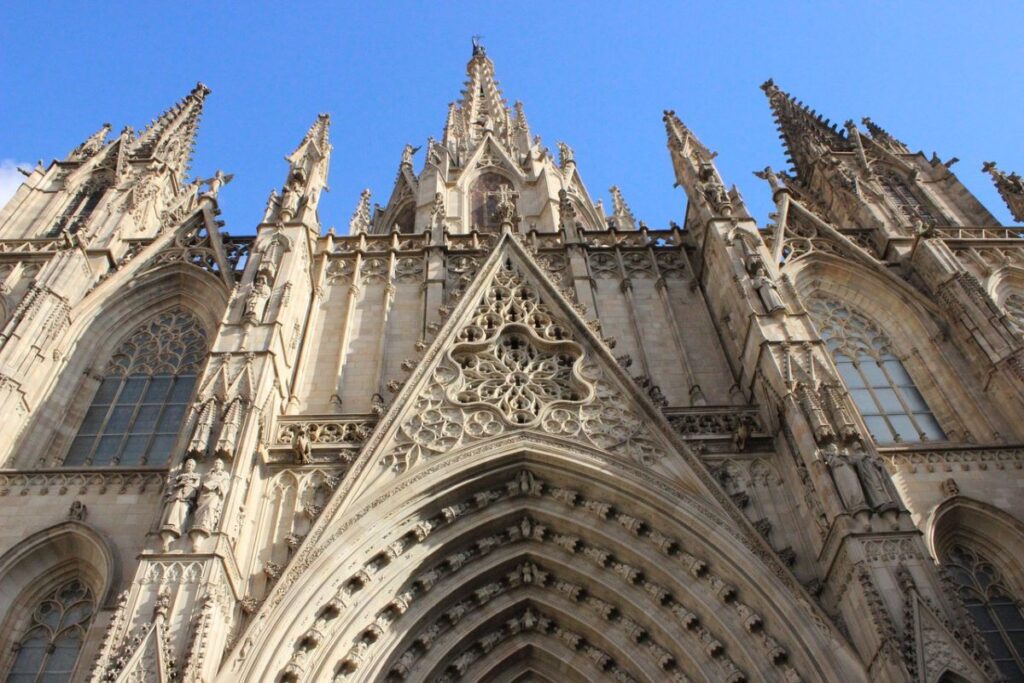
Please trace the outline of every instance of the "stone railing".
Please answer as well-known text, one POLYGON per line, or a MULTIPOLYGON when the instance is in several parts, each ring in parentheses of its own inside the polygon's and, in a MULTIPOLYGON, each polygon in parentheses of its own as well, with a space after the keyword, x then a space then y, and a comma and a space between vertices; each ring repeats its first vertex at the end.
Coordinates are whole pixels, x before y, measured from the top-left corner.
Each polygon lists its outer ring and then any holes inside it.
POLYGON ((701 453, 713 454, 742 452, 749 450, 770 447, 770 437, 766 432, 757 408, 746 406, 701 406, 688 408, 667 408, 664 412, 670 424, 678 435, 697 449, 701 453))
POLYGON ((163 487, 168 468, 110 468, 54 468, 26 470, 0 470, 0 496, 15 495, 83 495, 88 493, 105 494, 142 493, 148 491, 158 493, 163 487))
POLYGON ((913 473, 920 469, 929 472, 945 472, 979 470, 995 470, 1020 469, 1024 468, 1024 445, 1000 446, 933 446, 916 444, 912 447, 892 448, 880 448, 879 451, 891 471, 901 470, 913 473))
POLYGON ((339 461, 348 462, 352 460, 365 443, 377 422, 377 417, 372 415, 325 416, 306 415, 302 416, 285 416, 278 419, 268 457, 269 463, 320 464, 339 461), (300 443, 300 435, 305 437, 305 444, 300 443))
POLYGON ((0 240, 0 254, 6 253, 21 252, 37 253, 38 252, 54 252, 66 247, 68 243, 62 236, 58 238, 28 239, 18 239, 0 240))
POLYGON ((966 227, 956 227, 945 226, 934 228, 935 234, 945 239, 966 240, 1020 240, 1024 234, 1024 230, 1017 228, 1011 228, 1000 226, 978 227, 974 226, 966 227))
POLYGON ((344 236, 332 235, 322 238, 323 249, 335 253, 377 252, 421 250, 430 244, 430 233, 403 234, 394 232, 389 234, 377 235, 360 234, 344 236))

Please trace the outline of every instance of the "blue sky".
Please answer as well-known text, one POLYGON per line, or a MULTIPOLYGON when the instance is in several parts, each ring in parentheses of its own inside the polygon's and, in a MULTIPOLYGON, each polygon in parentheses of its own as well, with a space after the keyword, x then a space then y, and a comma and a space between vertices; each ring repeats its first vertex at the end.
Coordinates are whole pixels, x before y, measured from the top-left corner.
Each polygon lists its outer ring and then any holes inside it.
POLYGON ((769 77, 834 121, 868 116, 916 149, 962 160, 952 169, 1004 223, 1011 218, 979 166, 992 158, 1004 169, 1024 172, 1024 53, 1022 4, 1007 2, 604 3, 600 2, 235 3, 223 1, 198 3, 6 2, 0 34, 0 195, 13 176, 12 164, 63 156, 104 121, 139 128, 202 80, 211 87, 192 172, 207 176, 219 167, 237 176, 221 195, 223 215, 232 234, 252 233, 270 189, 283 183, 284 161, 319 111, 333 115, 331 190, 321 203, 322 222, 344 231, 361 189, 369 186, 382 204, 390 193, 403 144, 440 136, 447 103, 459 97, 473 34, 482 34, 507 99, 523 101, 532 129, 552 148, 562 138, 575 148, 578 167, 592 195, 606 198, 609 185, 618 184, 637 215, 653 227, 681 220, 686 200, 673 183, 660 114, 671 107, 713 151, 727 183, 736 183, 762 225, 771 206, 767 186, 750 173, 767 165, 786 166, 760 83, 769 77))

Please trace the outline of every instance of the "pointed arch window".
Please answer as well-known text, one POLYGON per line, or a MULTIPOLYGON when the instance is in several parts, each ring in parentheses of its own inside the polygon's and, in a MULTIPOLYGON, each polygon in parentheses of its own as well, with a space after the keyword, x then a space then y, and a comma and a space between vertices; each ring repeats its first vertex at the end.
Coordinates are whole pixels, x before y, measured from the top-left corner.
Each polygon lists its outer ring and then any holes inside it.
POLYGON ((502 187, 514 192, 514 184, 503 175, 493 172, 484 172, 473 184, 470 191, 471 227, 479 231, 495 230, 500 227, 500 221, 497 215, 499 196, 502 187))
POLYGON ((844 381, 874 439, 881 444, 946 439, 945 435, 903 364, 895 354, 890 340, 874 323, 837 301, 823 298, 812 298, 808 303, 808 309, 814 319, 819 332, 830 351, 844 381))
POLYGON ((1012 595, 996 566, 981 554, 962 545, 953 545, 946 555, 944 563, 958 587, 966 608, 973 618, 1005 680, 1015 683, 1024 683, 1024 605, 1012 595))
POLYGON ((32 610, 28 624, 14 645, 14 659, 5 683, 57 683, 70 680, 75 668, 86 633, 96 609, 96 602, 92 592, 80 579, 73 579, 63 583, 36 603, 32 610))
POLYGON ((111 358, 101 382, 64 462, 65 466, 158 465, 167 463, 187 411, 197 376, 207 352, 206 334, 196 317, 182 307, 159 314, 140 326, 128 336, 111 358))
POLYGON ((94 179, 85 184, 74 194, 64 210, 48 233, 48 237, 55 237, 64 232, 75 235, 85 223, 103 198, 109 185, 105 179, 94 179))
POLYGON ((886 195, 896 206, 903 216, 909 220, 919 219, 926 225, 935 225, 939 223, 931 212, 910 188, 904 179, 894 172, 884 172, 879 175, 879 180, 886 195))
POLYGON ((415 220, 415 203, 409 202, 399 210, 394 221, 393 227, 394 231, 403 234, 410 234, 414 232, 415 220))

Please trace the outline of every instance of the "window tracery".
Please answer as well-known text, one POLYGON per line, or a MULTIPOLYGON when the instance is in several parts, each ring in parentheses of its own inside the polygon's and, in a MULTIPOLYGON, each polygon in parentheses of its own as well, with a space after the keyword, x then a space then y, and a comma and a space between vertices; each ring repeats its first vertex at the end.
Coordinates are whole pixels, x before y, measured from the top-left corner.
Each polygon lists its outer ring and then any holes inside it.
POLYGON ((808 301, 808 310, 814 318, 820 334, 830 351, 840 373, 870 432, 878 443, 908 442, 945 439, 945 435, 903 364, 896 355, 888 336, 871 321, 837 301, 816 297, 808 301))
POLYGON ((65 460, 65 466, 163 464, 167 461, 187 410, 196 379, 207 350, 206 335, 198 320, 184 308, 175 308, 151 319, 135 330, 121 345, 110 360, 100 384, 65 460))
POLYGON ((1011 594, 996 566, 981 554, 961 545, 955 545, 946 553, 945 564, 959 588, 960 594, 967 609, 985 640, 996 664, 1006 680, 1012 683, 1024 681, 1024 614, 1021 603, 1011 594))
POLYGON ((887 196, 896 206, 904 217, 911 221, 916 219, 920 220, 926 225, 937 225, 939 222, 924 203, 919 199, 907 184, 905 180, 895 173, 891 172, 884 172, 879 175, 879 179, 884 192, 887 196))
POLYGON ((37 603, 33 608, 28 626, 14 646, 15 655, 11 669, 6 679, 7 683, 30 683, 34 682, 57 683, 70 680, 89 625, 94 614, 96 605, 92 591, 78 578, 65 582, 37 603))
POLYGON ((501 188, 506 188, 511 191, 515 189, 511 181, 504 176, 494 172, 485 172, 473 183, 470 193, 471 219, 471 228, 479 230, 495 230, 500 227, 500 221, 497 214, 501 188))

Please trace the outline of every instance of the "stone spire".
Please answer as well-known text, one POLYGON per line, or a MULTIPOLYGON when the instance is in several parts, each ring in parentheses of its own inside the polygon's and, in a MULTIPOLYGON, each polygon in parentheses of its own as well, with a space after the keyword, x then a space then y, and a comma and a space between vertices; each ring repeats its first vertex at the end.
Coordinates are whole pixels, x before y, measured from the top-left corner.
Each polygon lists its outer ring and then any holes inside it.
POLYGON ((94 155, 98 152, 105 146, 107 138, 113 126, 109 123, 104 123, 100 129, 88 137, 69 154, 67 161, 77 162, 86 160, 94 155))
POLYGON ((617 186, 612 186, 609 190, 612 198, 613 206, 612 220, 615 227, 620 230, 631 230, 636 229, 636 220, 634 215, 625 200, 620 190, 617 186))
MULTIPOLYGON (((514 132, 526 129, 526 119, 521 107, 517 108, 515 120, 505 101, 495 76, 493 62, 487 57, 485 49, 478 39, 474 39, 472 56, 467 65, 467 78, 460 103, 449 107, 443 141, 453 152, 460 148, 473 149, 489 133, 502 145, 520 147, 519 139, 529 140, 529 134, 515 136, 514 132)), ((529 149, 517 149, 518 154, 524 154, 529 149)))
POLYGON ((739 198, 736 192, 731 193, 726 190, 724 183, 713 161, 716 154, 708 149, 672 110, 665 110, 663 118, 666 128, 669 149, 677 184, 686 190, 691 205, 705 207, 710 215, 732 215, 739 198))
POLYGON ((319 114, 295 150, 284 159, 289 162, 289 172, 281 195, 279 217, 285 221, 293 219, 303 220, 303 213, 306 208, 314 210, 313 218, 315 221, 315 209, 319 200, 320 193, 326 186, 331 149, 329 138, 330 118, 329 114, 319 114))
POLYGON ((849 141, 841 135, 833 124, 793 97, 780 89, 770 79, 760 86, 767 96, 779 131, 788 155, 798 177, 803 180, 807 177, 813 164, 828 150, 839 151, 849 151, 849 141))
POLYGON ((871 135, 871 139, 891 152, 899 154, 908 154, 910 151, 906 144, 893 136, 887 131, 876 124, 869 117, 864 117, 861 122, 867 129, 871 135))
POLYGON ((1011 172, 1007 174, 997 169, 996 162, 989 161, 983 164, 982 170, 990 175, 996 188, 1007 205, 1015 221, 1024 223, 1024 179, 1019 174, 1011 172))
POLYGON ((131 145, 130 156, 133 160, 157 160, 165 163, 180 182, 184 182, 190 163, 205 98, 211 91, 203 83, 198 83, 189 94, 150 124, 131 145))
POLYGON ((361 193, 357 206, 349 222, 349 234, 352 235, 368 232, 370 227, 370 207, 371 191, 365 188, 361 193))

